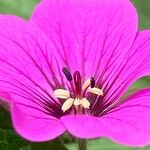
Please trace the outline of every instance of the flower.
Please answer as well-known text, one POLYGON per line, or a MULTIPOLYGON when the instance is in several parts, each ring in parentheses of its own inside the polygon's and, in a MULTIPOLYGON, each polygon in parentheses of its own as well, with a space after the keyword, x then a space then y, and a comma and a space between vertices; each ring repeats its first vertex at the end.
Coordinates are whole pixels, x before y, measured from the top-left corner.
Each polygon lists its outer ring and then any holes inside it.
POLYGON ((46 141, 51 140, 61 135, 66 131, 79 138, 86 138, 107 137, 119 143, 131 146, 144 146, 150 144, 150 89, 148 88, 141 90, 125 99, 121 98, 134 81, 143 76, 150 74, 150 30, 138 31, 137 26, 138 21, 136 11, 134 7, 129 0, 42 0, 36 7, 29 22, 15 16, 5 15, 0 15, 0 95, 3 100, 9 102, 12 121, 14 127, 17 133, 26 139, 33 141, 46 141))

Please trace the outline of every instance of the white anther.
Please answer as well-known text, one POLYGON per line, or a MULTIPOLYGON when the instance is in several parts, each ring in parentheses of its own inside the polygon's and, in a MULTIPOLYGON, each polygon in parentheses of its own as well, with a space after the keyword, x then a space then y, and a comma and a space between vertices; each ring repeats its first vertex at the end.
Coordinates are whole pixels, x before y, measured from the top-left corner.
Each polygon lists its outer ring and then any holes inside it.
POLYGON ((62 89, 56 89, 54 92, 54 96, 57 98, 66 99, 70 98, 70 92, 66 90, 62 89))
POLYGON ((81 104, 83 108, 88 109, 90 108, 90 102, 85 98, 84 97, 81 101, 81 104))
POLYGON ((74 104, 75 106, 79 106, 81 104, 81 100, 76 98, 74 101, 74 104))
POLYGON ((74 100, 75 99, 70 98, 66 100, 63 104, 61 108, 62 111, 65 112, 71 108, 73 104, 74 100))
POLYGON ((88 88, 88 92, 95 94, 99 96, 103 96, 103 91, 100 89, 95 87, 93 88, 88 88))
POLYGON ((89 87, 91 83, 91 80, 89 79, 87 79, 84 83, 82 87, 82 89, 83 91, 89 87))

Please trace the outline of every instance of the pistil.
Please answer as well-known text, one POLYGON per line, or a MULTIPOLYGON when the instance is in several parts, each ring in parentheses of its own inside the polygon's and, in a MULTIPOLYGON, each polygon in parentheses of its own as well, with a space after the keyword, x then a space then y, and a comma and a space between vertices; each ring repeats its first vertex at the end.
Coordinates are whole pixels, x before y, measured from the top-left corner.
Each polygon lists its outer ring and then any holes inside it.
MULTIPOLYGON (((65 101, 62 106, 61 108, 63 112, 65 112, 71 108, 73 105, 76 110, 76 113, 80 113, 82 112, 81 110, 85 109, 90 109, 90 103, 88 99, 86 97, 86 92, 91 92, 89 93, 96 94, 98 96, 103 96, 103 91, 95 86, 95 79, 92 77, 85 81, 82 86, 82 80, 81 75, 78 70, 73 74, 73 78, 68 68, 63 67, 63 69, 62 70, 67 80, 72 83, 73 85, 73 91, 69 91, 64 89, 56 89, 54 92, 54 96, 57 98, 61 99, 65 99, 65 101), (75 93, 72 95, 69 94, 73 92, 75 93), (72 80, 75 82, 71 82, 72 80)), ((84 112, 86 112, 86 111, 82 111, 84 112)))
POLYGON ((77 98, 81 98, 81 76, 79 72, 77 71, 76 71, 73 76, 74 78, 74 83, 76 95, 77 98))

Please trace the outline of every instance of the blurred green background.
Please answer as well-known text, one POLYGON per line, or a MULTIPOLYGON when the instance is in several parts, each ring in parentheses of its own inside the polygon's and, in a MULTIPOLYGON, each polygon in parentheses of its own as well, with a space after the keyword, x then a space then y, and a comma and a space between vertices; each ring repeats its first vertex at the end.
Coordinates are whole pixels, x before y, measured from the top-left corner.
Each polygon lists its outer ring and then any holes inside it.
MULTIPOLYGON (((43 143, 39 144, 31 143, 22 139, 16 135, 12 129, 10 121, 10 118, 7 112, 5 112, 1 107, 0 109, 0 150, 61 150, 65 150, 65 148, 61 148, 61 149, 59 147, 61 143, 57 140, 47 143, 43 143)), ((20 16, 26 19, 28 19, 34 7, 39 0, 0 0, 0 13, 3 14, 12 14, 20 16)), ((139 28, 142 29, 146 29, 150 28, 150 0, 132 0, 132 1, 136 7, 139 15, 139 28)), ((105 139, 97 139, 99 140, 95 140, 89 141, 89 150, 133 150, 137 149, 144 150, 150 150, 150 147, 142 148, 130 148, 119 145, 116 144, 109 140, 105 139)), ((150 87, 150 79, 149 77, 145 77, 136 82, 132 87, 133 88, 137 88, 150 87)), ((66 145, 70 150, 74 150, 76 149, 76 145, 72 142, 72 139, 71 139, 66 136, 62 137, 62 138, 66 145)))

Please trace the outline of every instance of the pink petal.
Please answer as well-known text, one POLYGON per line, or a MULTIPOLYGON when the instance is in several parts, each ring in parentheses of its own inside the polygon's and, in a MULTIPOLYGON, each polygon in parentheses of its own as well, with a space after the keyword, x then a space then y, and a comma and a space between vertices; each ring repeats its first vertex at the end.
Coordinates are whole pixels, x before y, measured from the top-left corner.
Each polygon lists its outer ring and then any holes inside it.
MULTIPOLYGON (((52 100, 54 103, 56 100, 52 98, 53 92, 53 88, 62 86, 62 80, 60 70, 61 72, 62 65, 61 60, 58 55, 57 59, 56 57, 57 55, 54 46, 47 37, 40 29, 32 25, 32 26, 26 21, 18 17, 13 16, 1 15, 0 18, 0 91, 9 93, 13 101, 35 107, 41 109, 41 105, 43 105, 43 102, 51 104, 52 100)), ((2 93, 1 97, 6 98, 2 93)))
POLYGON ((37 142, 48 141, 53 139, 61 135, 65 130, 64 128, 58 119, 54 118, 55 117, 48 116, 44 118, 36 116, 35 116, 32 114, 27 114, 22 111, 18 106, 17 104, 14 104, 11 111, 12 111, 11 115, 12 117, 13 125, 16 130, 16 132, 24 138, 31 141, 37 142))
POLYGON ((145 89, 140 91, 134 95, 128 98, 125 103, 124 103, 105 116, 104 115, 104 120, 106 120, 107 127, 108 127, 112 128, 111 129, 110 132, 104 134, 106 135, 103 136, 107 136, 111 138, 120 143, 129 145, 130 146, 145 146, 149 144, 150 144, 150 134, 149 136, 150 130, 150 105, 150 89, 145 89), (113 128, 110 127, 115 127, 113 128))
MULTIPOLYGON (((115 69, 109 74, 105 76, 106 78, 104 82, 104 87, 106 95, 105 96, 104 101, 109 101, 113 102, 117 101, 120 97, 128 88, 134 82, 139 78, 150 74, 150 30, 146 30, 138 33, 134 42, 132 46, 126 55, 126 56, 120 63, 118 59, 117 61, 119 65, 118 70, 119 71, 115 71, 115 69)), ((112 68, 109 68, 109 70, 110 72, 112 68)))
POLYGON ((10 105, 12 101, 12 97, 11 99, 10 94, 4 91, 3 92, 0 88, 0 101, 3 100, 1 101, 5 101, 9 103, 10 105))
POLYGON ((113 140, 118 143, 123 144, 130 146, 145 146, 149 144, 150 144, 150 100, 150 89, 147 89, 140 91, 134 95, 127 99, 128 100, 107 114, 99 118, 94 117, 90 116, 66 116, 61 119, 67 129, 72 134, 77 137, 84 138, 104 137, 109 138, 113 140))
POLYGON ((57 47, 57 49, 64 60, 71 70, 72 72, 76 70, 80 71, 81 74, 87 76, 84 78, 88 78, 94 76, 98 79, 99 75, 104 71, 105 72, 111 65, 111 69, 120 65, 120 63, 125 56, 132 44, 136 34, 137 30, 137 17, 135 9, 129 0, 66 0, 42 0, 36 8, 31 18, 30 22, 39 26, 48 36, 50 40, 52 40, 57 47))
POLYGON ((106 127, 102 125, 101 122, 98 117, 96 117, 85 115, 69 115, 67 116, 63 116, 61 119, 62 122, 67 130, 74 136, 80 138, 93 138, 100 137, 101 135, 101 131, 106 127))

